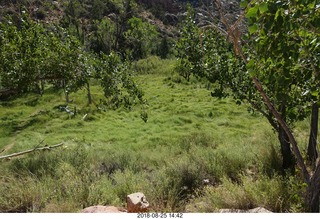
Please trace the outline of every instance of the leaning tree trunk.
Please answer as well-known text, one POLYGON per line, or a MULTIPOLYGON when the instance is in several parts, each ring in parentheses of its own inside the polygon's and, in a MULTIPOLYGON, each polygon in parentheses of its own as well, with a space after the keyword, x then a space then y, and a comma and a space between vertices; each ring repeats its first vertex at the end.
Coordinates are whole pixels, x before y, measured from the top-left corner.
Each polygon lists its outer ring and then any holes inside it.
POLYGON ((279 124, 279 127, 278 138, 281 145, 281 152, 283 160, 282 166, 284 170, 289 170, 294 171, 295 167, 295 163, 292 151, 291 152, 290 142, 288 136, 282 127, 279 124))
MULTIPOLYGON (((292 152, 291 147, 290 141, 288 136, 284 129, 278 121, 278 138, 280 143, 281 149, 281 153, 283 160, 282 166, 284 171, 289 170, 293 173, 294 173, 295 165, 294 157, 292 152)), ((283 100, 283 101, 280 105, 279 111, 284 121, 286 120, 286 111, 287 109, 286 104, 286 100, 283 100)))
POLYGON ((307 152, 307 158, 309 163, 313 168, 315 167, 316 159, 318 158, 317 145, 318 124, 318 119, 319 109, 318 104, 316 101, 314 104, 313 102, 312 109, 311 120, 310 131, 309 142, 307 152))

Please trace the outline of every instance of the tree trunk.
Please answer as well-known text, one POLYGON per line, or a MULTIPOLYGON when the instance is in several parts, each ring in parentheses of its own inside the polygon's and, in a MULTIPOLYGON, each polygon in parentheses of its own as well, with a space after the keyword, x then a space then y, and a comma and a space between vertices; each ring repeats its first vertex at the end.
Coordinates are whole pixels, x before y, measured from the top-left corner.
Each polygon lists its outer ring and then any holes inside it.
POLYGON ((316 165, 316 168, 311 178, 307 188, 306 205, 306 210, 309 212, 319 213, 320 191, 320 163, 319 161, 316 165))
POLYGON ((44 88, 45 84, 44 80, 42 80, 40 81, 41 89, 41 97, 44 93, 44 88))
MULTIPOLYGON (((280 144, 281 148, 281 152, 283 160, 283 162, 282 166, 284 171, 289 170, 291 170, 292 173, 294 173, 295 165, 293 154, 290 147, 290 143, 288 135, 285 131, 283 127, 278 123, 279 128, 278 129, 278 137, 280 144)), ((287 109, 286 104, 286 100, 284 99, 280 105, 279 110, 279 111, 281 114, 281 116, 286 123, 286 111, 287 109)))
POLYGON ((294 159, 290 146, 290 142, 288 136, 282 127, 279 125, 278 139, 279 139, 280 144, 281 148, 281 152, 283 160, 283 162, 282 166, 284 170, 289 170, 294 171, 295 164, 294 159))
POLYGON ((63 80, 63 87, 65 95, 66 103, 69 103, 69 93, 67 89, 65 80, 63 80))
POLYGON ((92 98, 91 94, 90 85, 88 81, 87 83, 86 86, 87 84, 87 89, 88 103, 89 105, 92 104, 92 98))
POLYGON ((69 94, 67 90, 65 90, 65 93, 66 103, 69 103, 69 94))
POLYGON ((318 124, 318 118, 319 108, 317 102, 315 103, 313 103, 312 108, 311 120, 310 131, 309 142, 307 151, 307 155, 308 163, 313 167, 315 167, 316 159, 318 158, 317 145, 318 124))

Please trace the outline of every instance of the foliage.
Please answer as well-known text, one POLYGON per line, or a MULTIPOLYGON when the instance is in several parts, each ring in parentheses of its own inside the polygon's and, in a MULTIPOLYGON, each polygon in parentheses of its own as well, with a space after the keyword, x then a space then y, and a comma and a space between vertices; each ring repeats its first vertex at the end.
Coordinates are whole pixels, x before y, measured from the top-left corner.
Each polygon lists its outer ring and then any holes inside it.
MULTIPOLYGON (((319 25, 314 22, 319 20, 319 8, 316 2, 312 1, 291 1, 287 2, 265 1, 259 1, 251 4, 247 11, 246 15, 249 25, 249 37, 247 50, 249 50, 248 61, 246 66, 248 70, 249 75, 258 79, 263 84, 266 94, 269 98, 280 114, 282 121, 291 125, 300 120, 305 119, 312 109, 312 120, 317 119, 317 114, 318 92, 319 80, 319 34, 316 30, 319 25), (307 10, 302 4, 308 4, 307 10)), ((308 155, 310 159, 315 161, 317 157, 316 152, 309 155, 309 151, 316 151, 316 146, 311 144, 318 127, 312 125, 310 132, 310 141, 308 151, 308 155)), ((301 167, 306 172, 301 156, 297 152, 297 147, 291 137, 290 143, 293 145, 295 153, 301 167)), ((283 124, 278 129, 281 145, 289 139, 290 133, 286 132, 287 137, 281 139, 283 124)), ((285 160, 290 151, 282 147, 285 160)), ((318 123, 318 121, 312 121, 311 124, 318 123)), ((319 204, 315 204, 317 206, 319 212, 319 204)), ((280 124, 279 115, 277 119, 280 124)), ((275 113, 272 114, 276 117, 275 113)))
POLYGON ((114 104, 115 108, 123 104, 127 107, 129 107, 137 103, 136 98, 142 101, 142 91, 137 86, 128 72, 128 63, 122 61, 119 56, 113 53, 106 55, 102 53, 98 56, 84 50, 78 40, 61 27, 55 26, 45 29, 42 25, 31 20, 25 15, 21 20, 21 25, 18 27, 10 21, 4 21, 2 24, 0 55, 1 55, 0 68, 1 87, 20 93, 31 91, 36 91, 42 94, 44 90, 45 83, 52 85, 59 88, 62 87, 66 95, 67 103, 69 94, 85 87, 88 93, 89 103, 91 103, 90 84, 90 80, 94 78, 98 79, 104 90, 105 97, 108 98, 108 104, 114 104))
POLYGON ((319 9, 315 1, 301 1, 300 0, 287 2, 263 1, 259 1, 251 5, 246 15, 249 23, 250 43, 248 50, 255 51, 248 56, 250 60, 247 66, 250 75, 256 75, 265 87, 272 101, 277 107, 289 124, 290 123, 305 118, 311 107, 310 100, 318 100, 319 72, 319 34, 316 30, 319 26, 318 19, 319 9), (307 7, 302 6, 307 4, 307 7))
POLYGON ((144 58, 151 54, 161 54, 163 58, 168 54, 169 50, 167 43, 168 39, 164 37, 160 38, 156 26, 149 21, 147 21, 141 14, 141 6, 132 0, 120 1, 106 1, 102 0, 86 1, 73 0, 68 3, 65 10, 65 14, 61 21, 62 26, 66 28, 82 42, 88 48, 94 51, 98 54, 101 52, 108 54, 114 51, 121 54, 122 59, 129 58, 132 60, 137 60, 141 58, 144 58))
MULTIPOLYGON (((274 17, 278 17, 287 8, 279 3, 265 2, 261 5, 257 2, 248 9, 247 14, 249 25, 249 34, 247 52, 250 61, 246 64, 247 60, 240 60, 234 53, 231 46, 215 26, 199 28, 195 23, 195 12, 189 7, 188 15, 182 29, 182 36, 177 45, 180 62, 178 68, 181 74, 188 79, 191 74, 207 79, 214 84, 212 95, 218 97, 232 96, 239 104, 245 102, 251 103, 252 110, 256 110, 264 115, 279 134, 279 140, 283 151, 284 163, 284 169, 292 164, 290 149, 286 144, 287 139, 278 123, 256 91, 251 79, 252 75, 259 78, 272 102, 286 122, 292 127, 296 121, 303 120, 310 112, 311 100, 316 98, 312 94, 318 85, 317 72, 319 71, 315 65, 317 61, 317 43, 318 35, 313 27, 309 28, 309 32, 301 29, 299 25, 293 24, 288 25, 289 21, 296 19, 300 20, 307 29, 308 22, 300 18, 307 10, 291 14, 297 16, 280 23, 274 21, 274 17), (313 42, 310 48, 303 43, 313 42), (272 11, 268 12, 268 3, 270 8, 274 7, 272 11), (303 52, 308 49, 311 52, 303 52)), ((315 15, 310 19, 317 19, 315 15)), ((299 7, 291 10, 300 10, 299 7)), ((288 8, 287 13, 292 13, 288 8)), ((312 3, 310 7, 316 7, 312 3)), ((239 42, 238 37, 235 41, 239 42)))
POLYGON ((112 51, 116 50, 117 47, 116 42, 117 44, 116 31, 116 24, 109 18, 104 18, 100 20, 95 20, 92 26, 92 29, 95 30, 91 36, 89 36, 90 45, 89 45, 92 50, 97 53, 104 52, 105 54, 109 54, 112 51))
POLYGON ((39 82, 46 80, 53 84, 59 81, 63 81, 68 90, 73 91, 77 90, 83 83, 87 76, 85 71, 80 63, 85 63, 83 59, 84 54, 77 40, 73 37, 67 34, 63 29, 59 29, 54 27, 50 30, 46 30, 41 24, 32 21, 26 16, 21 17, 21 24, 18 28, 11 20, 2 22, 1 43, 0 51, 1 57, 1 83, 2 87, 15 90, 20 93, 29 91, 39 89, 39 82))
POLYGON ((121 105, 129 108, 137 103, 137 98, 139 102, 143 102, 143 92, 134 81, 131 74, 129 72, 129 68, 127 62, 122 62, 119 56, 113 53, 108 56, 102 53, 100 57, 95 64, 96 72, 95 78, 101 79, 101 85, 103 88, 105 97, 109 98, 108 104, 111 104, 117 108, 121 105))
POLYGON ((238 104, 247 101, 253 102, 257 97, 249 77, 245 72, 245 67, 244 63, 234 56, 233 51, 231 46, 217 30, 212 28, 199 28, 195 22, 195 12, 192 8, 188 8, 188 15, 181 29, 181 35, 184 36, 180 38, 177 44, 178 57, 180 62, 177 68, 180 74, 188 80, 192 74, 199 78, 205 78, 212 84, 213 88, 212 96, 221 98, 223 97, 232 96, 238 104))
POLYGON ((143 58, 144 58, 148 55, 151 54, 152 51, 156 49, 157 34, 158 34, 154 26, 146 22, 142 21, 142 19, 135 17, 131 17, 127 22, 128 28, 124 35, 129 48, 129 53, 128 55, 133 58, 131 59, 137 60, 143 58))
POLYGON ((174 41, 176 36, 167 33, 167 28, 170 32, 172 31, 161 23, 157 22, 152 22, 155 18, 145 15, 149 14, 142 4, 138 4, 135 0, 96 0, 92 1, 84 0, 74 0, 68 1, 64 0, 58 1, 30 1, 15 2, 11 4, 8 2, 0 2, 4 5, 0 9, 0 14, 1 20, 5 20, 5 15, 11 15, 15 21, 20 20, 20 11, 24 8, 29 17, 39 22, 43 22, 44 26, 50 26, 53 24, 61 27, 67 30, 70 35, 75 36, 80 43, 88 50, 93 50, 97 55, 101 52, 108 54, 113 51, 121 54, 122 60, 126 57, 136 60, 141 57, 145 57, 151 54, 155 54, 159 55, 164 59, 170 51, 169 45, 174 41), (159 31, 165 28, 165 32, 159 31))
POLYGON ((28 91, 36 80, 37 75, 40 70, 37 64, 42 62, 42 52, 38 46, 40 44, 43 42, 43 38, 41 35, 45 30, 37 24, 31 26, 27 20, 21 19, 22 25, 20 30, 10 21, 6 23, 1 23, 1 30, 0 35, 1 45, 0 49, 1 61, 1 66, 0 70, 1 74, 1 87, 8 88, 17 89, 21 91, 28 91), (40 34, 39 38, 36 36, 40 34))

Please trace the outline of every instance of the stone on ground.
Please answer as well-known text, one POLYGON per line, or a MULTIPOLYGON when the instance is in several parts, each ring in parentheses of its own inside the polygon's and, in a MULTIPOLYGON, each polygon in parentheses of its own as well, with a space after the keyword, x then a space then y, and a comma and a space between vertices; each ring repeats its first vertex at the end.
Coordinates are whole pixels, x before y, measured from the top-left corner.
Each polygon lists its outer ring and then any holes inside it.
POLYGON ((149 203, 146 198, 144 194, 140 192, 136 193, 134 193, 127 196, 127 210, 129 213, 146 212, 147 212, 149 207, 149 203))

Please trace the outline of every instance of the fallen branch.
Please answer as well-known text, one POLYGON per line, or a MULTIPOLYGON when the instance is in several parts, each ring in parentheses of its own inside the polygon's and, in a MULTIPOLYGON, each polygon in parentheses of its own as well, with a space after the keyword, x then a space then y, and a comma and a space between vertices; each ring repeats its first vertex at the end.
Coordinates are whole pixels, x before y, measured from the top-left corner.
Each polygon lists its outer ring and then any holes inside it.
POLYGON ((24 151, 11 154, 2 156, 0 156, 0 160, 3 159, 5 159, 18 156, 29 153, 40 150, 50 150, 50 149, 62 146, 65 143, 60 143, 55 145, 43 147, 41 148, 37 148, 31 149, 24 151))

